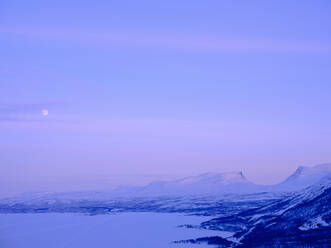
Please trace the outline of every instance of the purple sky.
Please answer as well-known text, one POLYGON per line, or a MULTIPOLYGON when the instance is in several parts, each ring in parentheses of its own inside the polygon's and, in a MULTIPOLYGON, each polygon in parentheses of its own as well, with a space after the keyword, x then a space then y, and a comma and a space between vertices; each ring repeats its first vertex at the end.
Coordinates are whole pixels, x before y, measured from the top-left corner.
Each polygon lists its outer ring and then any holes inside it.
POLYGON ((240 1, 166 1, 162 3, 153 1, 101 1, 86 3, 79 1, 28 1, 4 0, 0 5, 0 196, 27 191, 54 190, 108 189, 120 184, 141 184, 157 179, 163 179, 214 171, 222 172, 242 170, 248 179, 254 182, 268 184, 280 182, 299 166, 331 162, 331 14, 331 3, 327 1, 240 1))

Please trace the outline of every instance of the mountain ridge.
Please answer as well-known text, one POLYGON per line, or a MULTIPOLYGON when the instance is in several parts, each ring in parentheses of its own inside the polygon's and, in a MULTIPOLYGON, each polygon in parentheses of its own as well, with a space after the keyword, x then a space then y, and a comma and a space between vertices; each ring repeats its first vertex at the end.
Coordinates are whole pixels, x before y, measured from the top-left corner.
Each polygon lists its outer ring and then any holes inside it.
POLYGON ((262 185, 253 183, 246 178, 242 171, 223 172, 209 172, 194 176, 190 176, 168 181, 155 181, 143 186, 139 186, 121 185, 112 190, 106 191, 86 191, 52 192, 44 192, 24 193, 16 198, 41 198, 45 196, 68 199, 72 198, 75 199, 106 199, 116 197, 147 197, 170 196, 203 195, 245 194, 267 192, 294 192, 305 188, 315 183, 328 173, 331 173, 331 163, 327 164, 321 164, 310 167, 306 166, 300 166, 288 177, 280 183, 272 185, 262 185))
POLYGON ((280 183, 272 186, 278 190, 286 190, 293 191, 302 189, 317 182, 321 179, 327 174, 331 172, 331 165, 330 163, 327 163, 323 164, 319 164, 311 167, 305 166, 299 166, 294 173, 290 175, 290 176, 280 183))
POLYGON ((321 164, 310 167, 306 166, 299 166, 296 171, 283 181, 277 184, 271 185, 264 185, 256 184, 248 180, 244 175, 242 171, 222 172, 208 172, 196 176, 192 176, 170 181, 154 181, 142 187, 137 187, 131 192, 139 196, 142 195, 168 195, 193 194, 217 194, 236 193, 241 194, 263 192, 288 192, 300 190, 309 186, 315 183, 329 173, 331 173, 331 164, 321 164))

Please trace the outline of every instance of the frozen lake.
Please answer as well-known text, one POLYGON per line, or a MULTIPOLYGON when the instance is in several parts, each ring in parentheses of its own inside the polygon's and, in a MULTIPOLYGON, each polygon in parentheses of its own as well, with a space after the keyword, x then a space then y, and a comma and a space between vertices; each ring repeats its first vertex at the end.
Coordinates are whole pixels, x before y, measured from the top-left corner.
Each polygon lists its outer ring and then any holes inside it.
MULTIPOLYGON (((100 248, 119 247, 163 248, 172 247, 183 248, 192 247, 192 244, 172 244, 172 241, 202 237, 220 235, 218 231, 201 230, 176 227, 179 225, 186 224, 196 225, 213 217, 188 216, 177 214, 153 213, 121 213, 109 215, 99 215, 91 216, 79 214, 53 214, 44 213, 42 214, 0 214, 0 247, 3 248, 71 248, 75 247, 84 248, 96 247, 100 248)), ((196 247, 206 247, 206 245, 193 245, 196 247)))

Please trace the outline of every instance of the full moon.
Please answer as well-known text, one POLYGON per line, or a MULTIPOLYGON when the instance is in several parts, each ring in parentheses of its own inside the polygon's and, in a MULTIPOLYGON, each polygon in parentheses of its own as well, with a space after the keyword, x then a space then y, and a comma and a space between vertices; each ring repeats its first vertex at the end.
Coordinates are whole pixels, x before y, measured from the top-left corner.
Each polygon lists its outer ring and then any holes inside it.
POLYGON ((47 109, 43 109, 42 112, 43 117, 44 116, 48 116, 48 110, 47 109))

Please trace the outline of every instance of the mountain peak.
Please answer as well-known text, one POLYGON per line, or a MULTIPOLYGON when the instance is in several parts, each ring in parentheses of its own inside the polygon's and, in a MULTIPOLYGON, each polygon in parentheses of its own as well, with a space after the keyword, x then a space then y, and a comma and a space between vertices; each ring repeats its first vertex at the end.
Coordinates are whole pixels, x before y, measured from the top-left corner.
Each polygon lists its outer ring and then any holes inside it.
POLYGON ((241 171, 237 172, 227 172, 223 173, 215 172, 210 172, 198 175, 199 176, 193 176, 180 179, 175 181, 175 183, 180 184, 185 184, 206 183, 210 183, 214 184, 218 183, 222 184, 239 183, 244 183, 248 182, 241 171))
POLYGON ((315 183, 328 174, 331 173, 331 164, 321 164, 314 166, 310 167, 304 166, 299 166, 293 174, 289 176, 286 180, 279 184, 278 186, 280 186, 283 188, 296 189, 300 189, 315 183))
POLYGON ((154 196, 159 195, 186 195, 213 194, 236 193, 251 192, 256 190, 256 185, 250 182, 246 179, 241 171, 237 171, 233 172, 228 172, 224 173, 214 172, 210 172, 194 176, 187 177, 171 181, 153 182, 137 191, 139 195, 149 196, 152 195, 154 196))
POLYGON ((295 173, 291 175, 288 179, 292 178, 292 179, 300 177, 304 177, 313 176, 319 174, 324 174, 330 172, 331 172, 331 164, 321 164, 311 167, 303 166, 299 166, 295 172, 295 173))
POLYGON ((226 182, 232 183, 239 182, 247 182, 247 180, 243 174, 242 171, 238 171, 240 172, 231 172, 223 173, 222 176, 223 181, 226 182))

